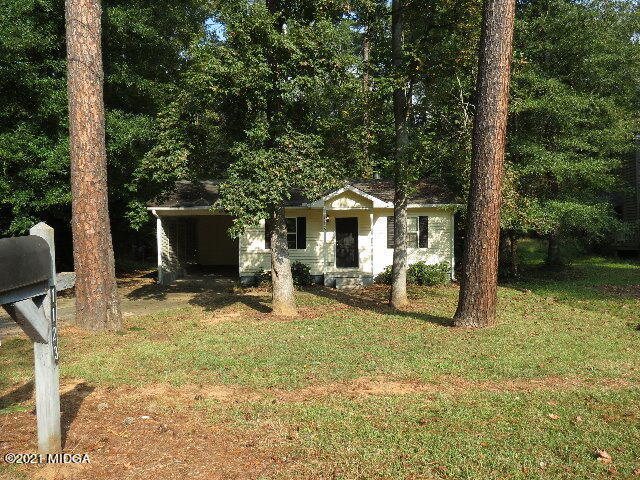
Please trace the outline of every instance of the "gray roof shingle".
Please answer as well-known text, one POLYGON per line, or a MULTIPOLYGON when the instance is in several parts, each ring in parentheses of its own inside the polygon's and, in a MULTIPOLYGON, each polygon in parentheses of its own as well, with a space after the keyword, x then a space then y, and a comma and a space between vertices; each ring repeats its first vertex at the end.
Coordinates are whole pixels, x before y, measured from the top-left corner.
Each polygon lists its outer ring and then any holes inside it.
MULTIPOLYGON (((219 188, 222 180, 206 180, 195 182, 182 180, 177 182, 174 191, 147 203, 149 207, 164 207, 177 208, 200 207, 206 208, 212 206, 219 198, 219 188)), ((420 181, 410 189, 408 203, 442 204, 450 204, 457 203, 454 195, 444 187, 428 181, 420 181)), ((380 179, 360 179, 345 181, 344 183, 386 202, 393 202, 395 190, 393 181, 380 179)), ((301 206, 310 201, 297 192, 292 192, 290 199, 286 202, 286 206, 301 206)), ((334 190, 325 193, 329 194, 334 190)))

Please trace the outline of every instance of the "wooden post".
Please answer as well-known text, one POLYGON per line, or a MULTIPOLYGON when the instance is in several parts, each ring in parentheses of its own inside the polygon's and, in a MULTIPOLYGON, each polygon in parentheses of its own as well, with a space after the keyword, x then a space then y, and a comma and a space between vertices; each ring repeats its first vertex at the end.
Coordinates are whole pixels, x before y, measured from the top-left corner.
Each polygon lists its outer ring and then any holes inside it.
POLYGON ((46 240, 50 248, 52 263, 52 273, 49 291, 41 305, 42 312, 47 322, 47 343, 34 342, 35 380, 36 406, 39 453, 61 453, 60 396, 59 389, 59 370, 57 360, 57 330, 55 304, 56 286, 54 231, 51 227, 41 222, 30 229, 30 234, 38 236, 46 240))

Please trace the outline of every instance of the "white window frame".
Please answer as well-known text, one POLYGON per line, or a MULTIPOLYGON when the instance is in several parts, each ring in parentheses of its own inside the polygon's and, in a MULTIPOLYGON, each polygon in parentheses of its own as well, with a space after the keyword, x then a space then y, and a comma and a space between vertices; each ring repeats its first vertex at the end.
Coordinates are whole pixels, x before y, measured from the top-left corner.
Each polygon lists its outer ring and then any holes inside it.
POLYGON ((297 248, 298 242, 298 230, 297 228, 298 224, 297 217, 286 217, 285 223, 289 223, 287 222, 292 219, 295 227, 295 231, 291 232, 289 230, 287 224, 287 236, 288 250, 300 250, 297 248), (289 243, 289 236, 294 234, 295 238, 295 246, 290 248, 289 243))
POLYGON ((407 248, 420 249, 419 245, 420 233, 419 216, 410 215, 412 216, 407 216, 407 248), (408 221, 411 219, 415 219, 416 231, 411 231, 409 227, 410 222, 408 221), (415 246, 410 245, 409 237, 415 234, 415 246))

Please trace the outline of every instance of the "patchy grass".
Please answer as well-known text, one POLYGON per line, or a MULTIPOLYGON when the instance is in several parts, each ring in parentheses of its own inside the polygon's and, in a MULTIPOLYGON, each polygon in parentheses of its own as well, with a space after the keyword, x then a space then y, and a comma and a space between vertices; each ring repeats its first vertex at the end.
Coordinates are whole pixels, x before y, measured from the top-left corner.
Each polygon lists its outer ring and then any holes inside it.
MULTIPOLYGON (((132 389, 140 389, 172 403, 162 411, 187 410, 206 415, 213 426, 224 425, 255 439, 255 449, 287 451, 277 470, 283 478, 630 478, 640 466, 640 331, 635 329, 640 320, 640 265, 636 262, 594 257, 577 258, 565 272, 548 272, 541 268, 535 242, 524 243, 522 252, 527 262, 522 278, 499 287, 499 325, 485 330, 460 330, 450 327, 458 292, 455 286, 411 289, 412 309, 395 313, 385 306, 387 288, 377 286, 349 294, 316 287, 297 293, 301 316, 291 321, 269 315, 267 291, 219 291, 198 293, 188 306, 159 314, 126 318, 124 331, 113 334, 89 334, 68 326, 61 331, 62 378, 79 378, 101 391, 123 392, 125 399, 132 389), (611 465, 600 462, 593 456, 597 448, 607 450, 613 458, 611 465)), ((32 375, 31 346, 25 339, 4 340, 0 360, 0 390, 28 382, 32 375)), ((21 415, 30 402, 3 401, 0 396, 0 418, 21 415)))
MULTIPOLYGON (((359 399, 327 399, 296 403, 272 402, 243 404, 233 410, 237 422, 249 431, 269 431, 291 446, 301 476, 329 478, 453 478, 458 479, 547 478, 631 478, 640 464, 640 395, 638 390, 606 391, 583 390, 564 392, 502 393, 479 394, 472 392, 465 396, 437 395, 376 396, 359 399), (614 460, 610 465, 597 462, 596 451, 604 448, 614 460)), ((225 406, 225 413, 212 409, 221 415, 231 415, 225 406)))

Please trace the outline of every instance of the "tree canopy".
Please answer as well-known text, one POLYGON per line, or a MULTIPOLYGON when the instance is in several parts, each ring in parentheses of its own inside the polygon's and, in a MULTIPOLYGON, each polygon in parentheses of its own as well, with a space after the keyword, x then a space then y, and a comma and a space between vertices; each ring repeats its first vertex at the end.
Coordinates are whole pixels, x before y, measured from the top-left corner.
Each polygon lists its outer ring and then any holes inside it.
MULTIPOLYGON (((3 101, 0 105, 0 233, 21 234, 39 220, 68 223, 70 216, 69 156, 67 123, 66 68, 64 30, 64 0, 3 0, 0 22, 0 91, 3 101)), ((138 226, 148 218, 139 210, 142 203, 155 193, 153 179, 142 170, 144 154, 154 145, 159 111, 171 100, 172 89, 185 63, 182 53, 192 40, 201 36, 207 11, 203 2, 191 0, 179 1, 103 1, 103 52, 107 122, 107 148, 111 205, 115 218, 128 218, 115 226, 124 229, 138 226)))
POLYGON ((533 231, 539 234, 576 234, 588 238, 599 238, 616 227, 616 217, 611 204, 611 193, 621 188, 618 172, 621 162, 632 147, 633 133, 637 131, 640 84, 640 49, 635 38, 640 26, 637 8, 631 2, 546 0, 522 2, 517 15, 518 20, 509 137, 508 175, 509 181, 503 223, 506 228, 519 232, 533 231))
MULTIPOLYGON (((463 204, 468 190, 471 126, 476 104, 474 89, 482 4, 480 0, 405 1, 405 69, 391 69, 391 21, 389 1, 379 0, 278 1, 275 16, 266 2, 189 0, 159 1, 107 0, 103 2, 103 41, 110 197, 115 239, 149 223, 143 204, 180 178, 224 178, 223 205, 236 216, 238 230, 261 217, 295 190, 311 194, 342 178, 391 174, 393 151, 393 113, 390 94, 399 82, 412 82, 409 154, 412 177, 427 177, 451 187, 463 204)), ((514 59, 502 227, 512 232, 544 235, 578 233, 586 238, 600 238, 615 228, 616 218, 610 203, 611 193, 621 186, 616 173, 637 132, 640 83, 639 11, 637 3, 608 0, 520 0, 517 5, 514 59)), ((60 0, 1 0, 0 45, 0 233, 21 234, 38 219, 68 225, 70 214, 69 172, 64 41, 64 2, 60 0)))

